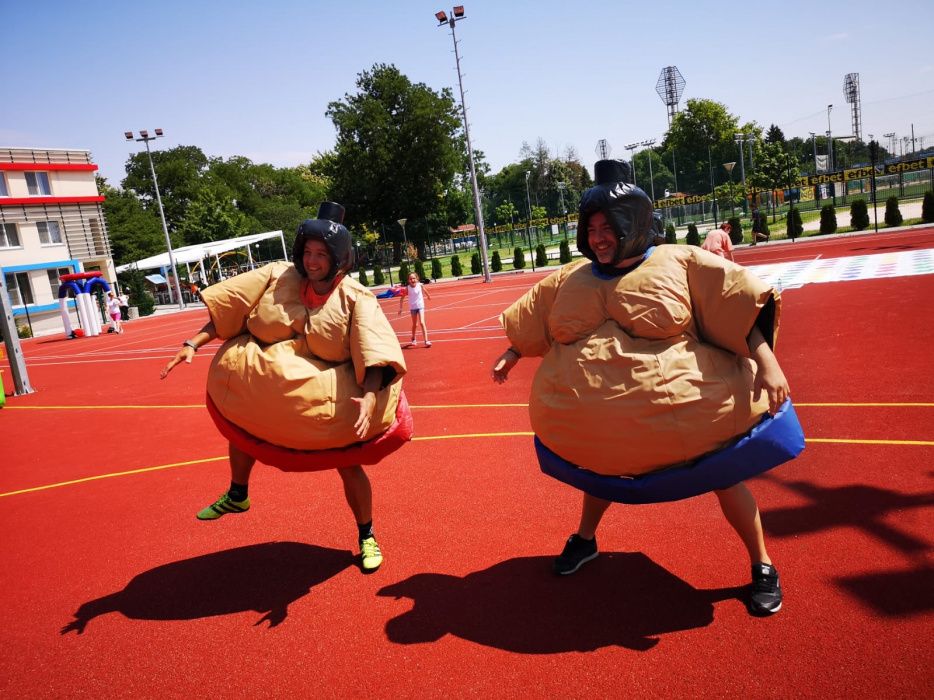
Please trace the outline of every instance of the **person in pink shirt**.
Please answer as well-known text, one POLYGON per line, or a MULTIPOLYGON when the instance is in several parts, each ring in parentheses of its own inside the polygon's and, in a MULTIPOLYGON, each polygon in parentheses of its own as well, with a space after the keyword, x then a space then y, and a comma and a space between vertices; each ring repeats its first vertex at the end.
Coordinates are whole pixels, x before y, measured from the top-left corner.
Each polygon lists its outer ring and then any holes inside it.
POLYGON ((731 225, 725 221, 719 229, 714 230, 708 233, 701 247, 703 249, 735 262, 733 254, 733 245, 730 237, 731 225))

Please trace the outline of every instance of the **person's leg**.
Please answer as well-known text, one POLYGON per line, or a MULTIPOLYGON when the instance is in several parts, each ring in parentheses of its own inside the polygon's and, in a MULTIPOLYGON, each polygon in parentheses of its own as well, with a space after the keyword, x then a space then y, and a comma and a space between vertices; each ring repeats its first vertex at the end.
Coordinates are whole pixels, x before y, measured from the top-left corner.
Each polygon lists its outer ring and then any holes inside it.
POLYGON ((413 345, 416 341, 417 319, 417 312, 410 310, 411 326, 411 342, 413 345))
POLYGON ((420 323, 423 336, 426 346, 430 346, 427 329, 425 321, 425 313, 423 308, 418 311, 418 318, 420 323))
POLYGON ((727 489, 716 491, 724 516, 739 536, 747 550, 751 562, 752 580, 747 606, 752 614, 761 616, 774 614, 781 609, 783 598, 778 572, 772 564, 766 549, 760 515, 754 498, 743 482, 727 489))
POLYGON ((372 522, 372 491, 370 482, 362 466, 357 465, 337 470, 342 480, 345 497, 358 526, 372 522))
POLYGON ((372 528, 372 490, 370 482, 361 465, 349 467, 338 469, 343 485, 345 497, 357 523, 359 544, 361 549, 361 566, 364 572, 373 572, 382 564, 383 557, 372 528))
POLYGON ((596 558, 598 554, 595 532, 604 514, 612 502, 584 493, 580 521, 577 532, 569 537, 562 552, 555 560, 553 565, 555 573, 562 575, 567 575, 575 572, 584 564, 596 558))
POLYGON ((229 460, 231 476, 231 483, 229 489, 217 501, 198 512, 196 517, 201 520, 215 520, 226 514, 235 514, 247 511, 250 507, 250 501, 248 493, 248 485, 251 472, 255 462, 255 458, 237 448, 233 443, 229 443, 229 460))
POLYGON ((759 563, 772 564, 766 549, 760 516, 755 499, 743 482, 724 490, 715 491, 725 518, 739 536, 747 550, 752 564, 759 563))

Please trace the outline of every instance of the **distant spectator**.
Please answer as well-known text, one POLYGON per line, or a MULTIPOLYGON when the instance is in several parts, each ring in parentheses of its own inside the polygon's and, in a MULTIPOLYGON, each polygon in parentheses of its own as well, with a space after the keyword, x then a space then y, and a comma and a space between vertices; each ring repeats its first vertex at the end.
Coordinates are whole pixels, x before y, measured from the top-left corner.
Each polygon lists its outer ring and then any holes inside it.
POLYGON ((734 262, 733 249, 733 245, 730 238, 731 226, 728 222, 724 222, 719 229, 714 230, 708 233, 701 247, 703 249, 734 262))

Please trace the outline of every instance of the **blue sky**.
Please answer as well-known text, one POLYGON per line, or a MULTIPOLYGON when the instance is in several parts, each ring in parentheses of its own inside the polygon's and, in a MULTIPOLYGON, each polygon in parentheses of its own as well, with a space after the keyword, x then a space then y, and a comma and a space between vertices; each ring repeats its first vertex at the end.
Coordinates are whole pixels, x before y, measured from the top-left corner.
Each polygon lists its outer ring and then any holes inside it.
MULTIPOLYGON (((850 109, 842 95, 845 74, 860 73, 864 134, 893 132, 925 138, 925 146, 934 146, 934 58, 930 40, 934 1, 906 0, 888 6, 866 1, 754 3, 640 2, 571 3, 474 0, 465 3, 466 19, 457 24, 473 142, 495 170, 517 159, 523 140, 533 144, 541 137, 555 152, 573 146, 585 164, 593 162, 598 139, 607 139, 616 157, 628 157, 624 144, 662 136, 667 126, 666 109, 654 89, 663 66, 676 65, 686 80, 684 96, 717 99, 741 119, 780 125, 788 137, 827 130, 827 105, 832 103, 831 122, 834 135, 850 134, 850 109)), ((171 0, 139 4, 93 0, 0 0, 3 103, 0 112, 0 146, 61 147, 88 149, 112 185, 123 179, 125 158, 140 145, 124 142, 123 131, 162 127, 167 135, 154 146, 197 145, 209 156, 244 155, 257 162, 294 166, 333 146, 335 130, 324 114, 328 103, 354 91, 356 74, 378 63, 393 63, 414 82, 457 89, 450 31, 436 26, 434 12, 452 8, 438 2, 303 1, 171 0)))

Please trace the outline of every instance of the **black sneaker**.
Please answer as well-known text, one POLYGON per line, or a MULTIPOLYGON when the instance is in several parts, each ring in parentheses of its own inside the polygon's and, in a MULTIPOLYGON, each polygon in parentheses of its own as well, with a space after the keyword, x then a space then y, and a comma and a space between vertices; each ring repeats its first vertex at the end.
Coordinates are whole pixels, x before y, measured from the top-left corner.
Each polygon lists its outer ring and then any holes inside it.
POLYGON ((774 566, 769 564, 757 563, 752 566, 752 582, 750 594, 747 606, 751 614, 759 616, 768 616, 781 610, 783 598, 778 573, 774 566))
POLYGON ((554 561, 554 572, 559 575, 568 575, 574 573, 584 564, 594 559, 598 556, 596 539, 586 540, 573 533, 569 538, 562 552, 554 561))

